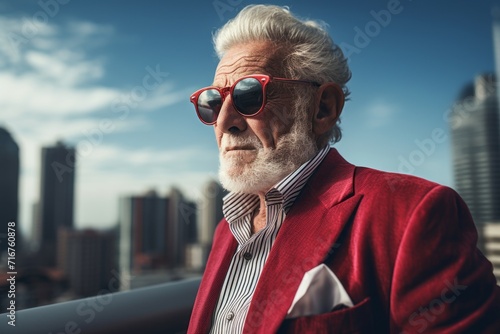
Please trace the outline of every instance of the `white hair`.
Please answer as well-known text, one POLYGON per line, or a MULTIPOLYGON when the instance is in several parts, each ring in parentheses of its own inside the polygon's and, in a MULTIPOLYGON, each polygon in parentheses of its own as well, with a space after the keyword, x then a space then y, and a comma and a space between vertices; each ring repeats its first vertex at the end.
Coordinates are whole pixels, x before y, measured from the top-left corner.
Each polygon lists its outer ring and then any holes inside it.
MULTIPOLYGON (((339 46, 335 44, 326 30, 326 25, 323 21, 301 20, 291 14, 288 8, 272 5, 248 5, 235 18, 229 21, 213 35, 215 50, 219 58, 223 57, 226 51, 239 44, 257 41, 270 41, 287 49, 287 56, 283 60, 284 74, 290 78, 314 81, 319 83, 334 82, 338 84, 343 91, 346 98, 350 93, 346 85, 351 77, 351 73, 344 55, 339 46)), ((334 143, 341 139, 340 119, 332 128, 328 134, 328 140, 334 143)))

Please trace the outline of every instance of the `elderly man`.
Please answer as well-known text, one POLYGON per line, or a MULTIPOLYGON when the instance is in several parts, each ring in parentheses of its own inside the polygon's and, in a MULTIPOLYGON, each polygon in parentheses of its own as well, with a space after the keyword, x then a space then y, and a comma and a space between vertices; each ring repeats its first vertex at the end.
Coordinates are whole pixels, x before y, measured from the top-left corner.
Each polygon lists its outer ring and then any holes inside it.
POLYGON ((189 333, 268 333, 283 332, 306 333, 358 333, 485 332, 500 333, 500 290, 492 273, 492 266, 476 248, 476 231, 466 205, 452 189, 414 177, 387 173, 348 164, 330 144, 340 140, 339 119, 348 91, 345 86, 351 75, 344 54, 318 23, 296 19, 286 8, 260 5, 246 7, 214 35, 216 50, 220 58, 212 86, 198 90, 190 98, 202 123, 213 125, 220 152, 220 181, 231 193, 224 198, 224 218, 217 227, 211 252, 191 317, 189 333))

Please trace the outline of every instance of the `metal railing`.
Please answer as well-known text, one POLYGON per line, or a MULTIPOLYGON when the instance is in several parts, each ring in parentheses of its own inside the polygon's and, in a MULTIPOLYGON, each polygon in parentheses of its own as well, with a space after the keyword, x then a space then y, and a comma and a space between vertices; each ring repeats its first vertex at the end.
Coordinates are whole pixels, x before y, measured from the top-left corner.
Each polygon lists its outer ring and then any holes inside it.
POLYGON ((71 333, 78 334, 102 334, 173 333, 182 333, 186 331, 194 301, 201 279, 195 278, 122 292, 104 294, 93 297, 17 311, 15 315, 15 326, 9 325, 9 313, 0 314, 0 333, 47 334, 71 333))

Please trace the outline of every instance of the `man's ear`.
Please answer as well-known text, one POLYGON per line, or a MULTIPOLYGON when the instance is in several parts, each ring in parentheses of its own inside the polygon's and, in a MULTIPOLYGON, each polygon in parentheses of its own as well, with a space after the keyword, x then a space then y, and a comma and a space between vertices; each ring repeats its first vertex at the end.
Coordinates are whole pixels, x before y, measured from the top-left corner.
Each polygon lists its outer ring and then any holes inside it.
POLYGON ((343 91, 340 86, 332 82, 329 82, 322 85, 318 89, 316 99, 315 107, 312 120, 312 129, 317 139, 320 138, 330 130, 335 124, 339 118, 344 105, 345 99, 343 91))

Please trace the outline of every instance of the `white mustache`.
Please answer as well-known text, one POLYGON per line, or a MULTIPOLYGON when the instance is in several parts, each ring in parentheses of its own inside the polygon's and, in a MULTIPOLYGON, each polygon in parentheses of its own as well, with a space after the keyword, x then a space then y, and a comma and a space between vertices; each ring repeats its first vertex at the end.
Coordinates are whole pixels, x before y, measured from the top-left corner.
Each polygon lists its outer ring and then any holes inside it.
POLYGON ((256 149, 263 148, 263 146, 261 142, 258 138, 254 136, 250 137, 241 137, 230 135, 223 135, 221 142, 221 146, 220 151, 223 152, 227 150, 228 148, 237 147, 247 147, 251 146, 251 147, 256 149))

